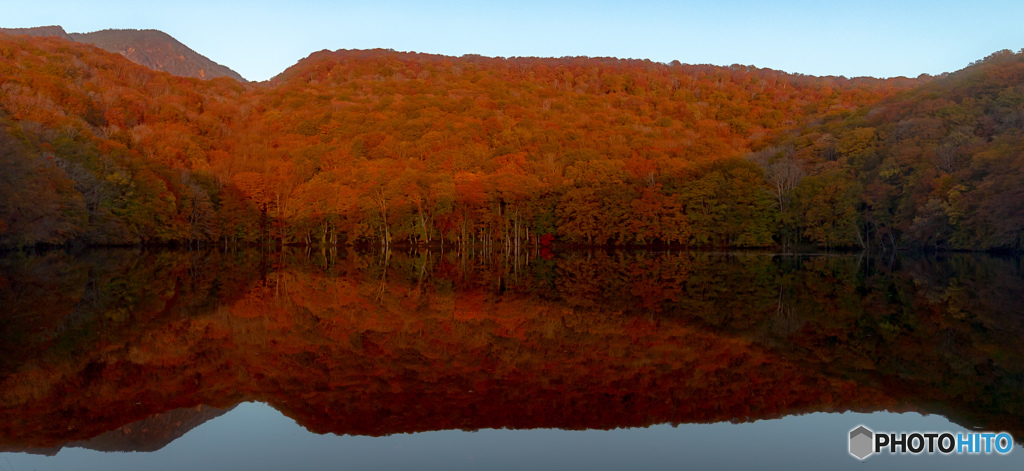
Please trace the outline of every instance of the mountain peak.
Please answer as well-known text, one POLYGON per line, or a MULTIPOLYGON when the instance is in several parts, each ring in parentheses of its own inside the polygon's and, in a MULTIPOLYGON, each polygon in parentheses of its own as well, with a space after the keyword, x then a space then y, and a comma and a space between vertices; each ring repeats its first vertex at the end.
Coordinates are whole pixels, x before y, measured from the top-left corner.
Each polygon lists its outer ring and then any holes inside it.
POLYGON ((46 37, 53 36, 71 40, 70 36, 66 32, 60 25, 52 25, 50 26, 44 26, 28 28, 0 28, 0 33, 11 35, 24 35, 36 37, 46 37))
POLYGON ((110 29, 87 33, 68 33, 60 26, 42 26, 44 27, 0 29, 0 33, 13 35, 46 36, 59 37, 77 42, 91 44, 105 50, 119 54, 136 63, 158 71, 165 71, 174 75, 207 79, 219 77, 229 77, 242 82, 246 81, 242 76, 229 68, 215 62, 186 46, 168 34, 160 30, 110 29))

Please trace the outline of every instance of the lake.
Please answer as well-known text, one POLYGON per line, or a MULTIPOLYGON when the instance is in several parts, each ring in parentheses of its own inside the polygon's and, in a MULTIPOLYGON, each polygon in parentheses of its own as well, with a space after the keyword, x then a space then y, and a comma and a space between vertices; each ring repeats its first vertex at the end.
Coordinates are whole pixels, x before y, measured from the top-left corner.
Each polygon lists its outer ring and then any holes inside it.
POLYGON ((678 469, 683 468, 896 469, 1024 469, 1024 265, 1019 258, 969 254, 924 255, 806 254, 610 251, 467 253, 287 249, 283 251, 92 249, 0 254, 0 470, 57 469, 678 469), (1016 440, 1008 454, 876 453, 861 461, 848 454, 849 434, 859 424, 882 433, 1007 432, 1016 440))

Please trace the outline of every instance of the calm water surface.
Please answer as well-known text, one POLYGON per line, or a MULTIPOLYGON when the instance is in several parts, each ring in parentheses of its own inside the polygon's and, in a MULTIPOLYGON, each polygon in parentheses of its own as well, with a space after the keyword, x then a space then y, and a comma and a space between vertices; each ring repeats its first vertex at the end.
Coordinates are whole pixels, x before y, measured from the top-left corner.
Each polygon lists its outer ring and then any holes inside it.
POLYGON ((525 256, 425 253, 146 251, 121 249, 3 255, 0 266, 0 469, 641 469, 720 468, 803 469, 1023 469, 1024 457, 1024 273, 1020 259, 958 254, 940 257, 790 256, 755 254, 574 252, 525 256), (871 456, 863 463, 847 454, 847 432, 861 423, 877 431, 1008 431, 1019 441, 1008 456, 871 456))

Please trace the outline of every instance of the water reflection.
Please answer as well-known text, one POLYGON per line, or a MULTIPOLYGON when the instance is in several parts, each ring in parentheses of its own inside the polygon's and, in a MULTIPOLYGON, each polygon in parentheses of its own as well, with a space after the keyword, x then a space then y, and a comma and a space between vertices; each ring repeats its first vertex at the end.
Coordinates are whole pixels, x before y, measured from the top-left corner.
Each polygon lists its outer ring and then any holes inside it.
MULTIPOLYGON (((922 416, 913 413, 833 414, 818 413, 741 424, 723 423, 602 430, 566 431, 551 429, 509 430, 486 429, 470 432, 447 430, 381 437, 318 435, 310 433, 266 404, 244 403, 225 415, 200 426, 178 440, 153 453, 103 453, 81 448, 66 448, 54 457, 19 454, 0 455, 0 469, 136 471, 224 470, 269 471, 287 469, 320 470, 354 469, 401 470, 618 470, 631 469, 656 470, 705 469, 865 470, 865 464, 847 455, 842 433, 854 424, 868 423, 880 429, 891 430, 908 426, 926 430, 948 430, 958 428, 939 416, 922 416)), ((869 469, 908 470, 1021 470, 1024 455, 1019 448, 1009 455, 931 456, 882 456, 869 458, 869 469)))
POLYGON ((197 252, 104 250, 10 255, 0 259, 0 451, 33 450, 44 453, 89 442, 97 449, 154 449, 186 431, 197 418, 159 421, 153 415, 202 407, 225 409, 247 401, 265 402, 315 433, 375 435, 434 430, 512 428, 610 429, 658 424, 744 422, 813 412, 882 411, 937 413, 966 427, 1008 431, 1023 438, 1024 320, 1020 308, 1024 285, 1020 260, 971 255, 880 260, 854 256, 778 256, 751 254, 580 252, 549 257, 467 257, 455 254, 197 252), (148 419, 147 436, 138 438, 131 425, 148 419))

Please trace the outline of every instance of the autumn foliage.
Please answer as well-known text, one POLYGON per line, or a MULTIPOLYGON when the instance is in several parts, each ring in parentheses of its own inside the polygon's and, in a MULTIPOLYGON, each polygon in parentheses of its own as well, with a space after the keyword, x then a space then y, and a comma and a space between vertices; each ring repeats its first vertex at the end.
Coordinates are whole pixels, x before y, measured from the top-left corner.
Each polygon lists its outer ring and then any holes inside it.
POLYGON ((776 147, 779 160, 794 159, 813 173, 794 193, 797 199, 790 216, 806 236, 817 242, 832 245, 910 245, 933 249, 987 250, 992 249, 1020 251, 1024 246, 1024 194, 1019 183, 1024 179, 1024 52, 1015 54, 1007 50, 996 53, 960 71, 940 77, 927 84, 906 91, 878 105, 865 108, 841 120, 829 120, 805 128, 776 147))
POLYGON ((0 191, 14 196, 3 203, 0 233, 4 246, 79 241, 93 244, 278 242, 318 245, 352 242, 528 245, 547 233, 569 243, 637 245, 660 243, 699 246, 771 246, 780 242, 780 214, 761 167, 744 155, 779 140, 789 128, 847 116, 928 79, 818 78, 744 66, 699 66, 597 58, 460 58, 379 50, 317 52, 266 84, 243 84, 225 78, 203 81, 154 72, 93 47, 60 39, 1 36, 0 45, 0 116, 7 178, 0 191))

